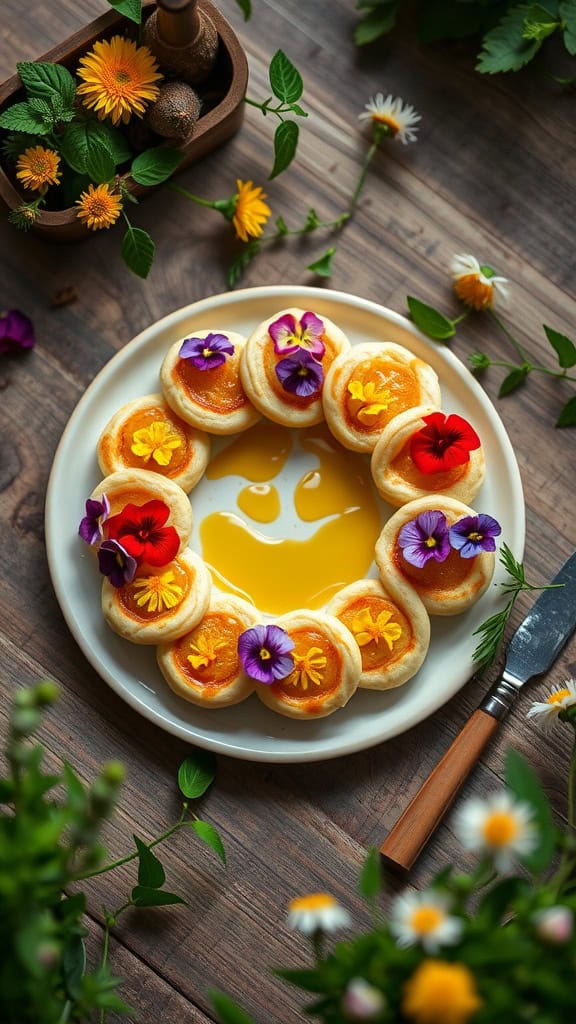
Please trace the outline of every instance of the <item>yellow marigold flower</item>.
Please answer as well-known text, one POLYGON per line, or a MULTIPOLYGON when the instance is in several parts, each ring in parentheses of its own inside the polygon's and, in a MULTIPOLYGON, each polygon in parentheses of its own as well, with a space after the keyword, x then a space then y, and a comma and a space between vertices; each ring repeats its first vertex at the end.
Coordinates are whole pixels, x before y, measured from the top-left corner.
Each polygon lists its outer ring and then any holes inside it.
POLYGON ((134 113, 140 117, 144 114, 147 103, 156 100, 159 94, 158 82, 163 76, 159 73, 157 64, 149 49, 144 46, 138 47, 134 41, 116 35, 110 40, 96 41, 92 50, 80 60, 77 75, 82 80, 77 92, 85 106, 96 111, 99 120, 109 117, 115 126, 120 122, 127 124, 134 113))
POLYGON ((184 595, 183 588, 175 582, 175 575, 172 569, 158 575, 153 575, 146 577, 139 577, 130 585, 137 593, 136 602, 140 608, 147 606, 149 612, 160 612, 174 607, 182 601, 184 595))
POLYGON ((133 435, 132 453, 141 458, 147 463, 152 457, 159 466, 169 466, 174 450, 182 446, 182 441, 179 435, 171 430, 171 424, 167 421, 153 421, 150 426, 135 431, 133 435))
POLYGON ((16 166, 16 177, 21 180, 25 187, 34 191, 38 191, 59 183, 61 174, 59 170, 60 155, 52 150, 39 145, 26 149, 18 158, 16 166))
POLYGON ((83 192, 76 202, 78 208, 77 215, 79 219, 86 222, 88 228, 95 230, 108 228, 114 224, 120 215, 122 208, 121 196, 111 191, 109 184, 101 184, 95 187, 90 183, 87 192, 83 192))
POLYGON ((292 652, 292 656, 295 664, 295 668, 290 674, 287 681, 294 686, 300 684, 305 691, 308 687, 309 681, 315 685, 320 685, 322 680, 322 670, 326 667, 327 661, 320 648, 316 646, 311 646, 306 653, 302 655, 292 652))
POLYGON ((247 242, 250 237, 259 237, 263 232, 263 228, 272 211, 264 201, 267 197, 260 186, 254 187, 252 181, 243 182, 238 178, 235 210, 232 219, 237 236, 242 242, 247 242))
POLYGON ((353 619, 352 628, 357 643, 361 647, 373 642, 377 644, 383 639, 391 651, 394 643, 402 636, 402 628, 398 623, 390 622, 392 612, 383 610, 374 621, 369 608, 365 608, 353 619))
POLYGON ((483 1004, 477 992, 474 977, 468 968, 462 964, 429 959, 422 962, 406 984, 401 1008, 404 1015, 417 1024, 466 1024, 483 1004))
POLYGON ((208 667, 212 662, 216 660, 217 652, 227 646, 227 641, 214 641, 208 636, 201 634, 197 638, 197 642, 191 644, 191 648, 198 653, 192 655, 188 655, 187 659, 192 665, 194 669, 204 667, 208 667))
POLYGON ((378 392, 375 383, 371 382, 364 384, 358 380, 351 380, 348 385, 348 391, 353 400, 360 403, 354 414, 361 422, 370 425, 371 419, 387 409, 394 398, 393 394, 387 389, 378 392))
POLYGON ((497 275, 493 269, 486 265, 480 265, 475 256, 468 254, 460 254, 453 257, 451 267, 454 283, 454 289, 459 299, 467 305, 477 310, 493 307, 496 297, 505 303, 508 296, 507 279, 497 275))

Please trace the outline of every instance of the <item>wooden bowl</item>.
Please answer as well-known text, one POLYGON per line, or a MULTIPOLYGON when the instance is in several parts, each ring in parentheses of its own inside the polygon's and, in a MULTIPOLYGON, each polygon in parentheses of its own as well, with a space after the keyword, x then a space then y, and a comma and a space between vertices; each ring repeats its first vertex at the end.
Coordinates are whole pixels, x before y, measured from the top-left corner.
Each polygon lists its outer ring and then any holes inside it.
MULTIPOLYGON (((232 136, 240 128, 244 114, 244 99, 248 78, 248 67, 245 54, 238 39, 229 24, 209 0, 200 0, 199 6, 207 13, 217 30, 220 44, 216 64, 209 77, 198 90, 203 100, 203 110, 190 140, 180 146, 184 155, 178 171, 198 160, 232 136)), ((80 57, 100 38, 108 38, 118 32, 126 31, 127 21, 113 10, 93 21, 39 58, 40 62, 61 63, 74 73, 80 57)), ((75 206, 58 210, 40 209, 33 228, 38 234, 55 241, 73 241, 86 237, 91 231, 77 218, 75 206)), ((30 199, 30 196, 21 195, 4 168, 0 165, 0 197, 11 211, 30 199)), ((16 73, 0 86, 0 113, 11 104, 24 98, 20 78, 16 73)), ((137 197, 143 197, 159 185, 148 187, 135 183, 127 173, 122 176, 130 191, 137 197)), ((156 7, 155 1, 143 3, 143 18, 147 17, 156 7)), ((156 137, 149 145, 170 144, 156 137)))

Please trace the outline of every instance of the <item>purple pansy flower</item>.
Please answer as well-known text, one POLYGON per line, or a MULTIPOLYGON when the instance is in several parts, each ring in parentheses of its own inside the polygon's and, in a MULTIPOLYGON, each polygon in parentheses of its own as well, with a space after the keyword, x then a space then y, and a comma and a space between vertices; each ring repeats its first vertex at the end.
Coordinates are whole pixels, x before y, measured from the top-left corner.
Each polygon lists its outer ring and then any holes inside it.
POLYGON ((102 525, 108 517, 110 510, 110 505, 107 496, 103 493, 101 501, 88 498, 85 505, 85 514, 80 523, 78 532, 80 537, 91 546, 97 543, 102 537, 102 525))
POLYGON ((285 678, 294 669, 294 662, 290 652, 295 646, 293 641, 285 630, 275 625, 258 625, 244 631, 238 638, 238 652, 242 666, 247 675, 266 685, 271 685, 277 680, 285 678))
POLYGON ((275 366, 276 374, 284 390, 294 393, 301 397, 308 397, 317 393, 321 390, 324 378, 323 366, 307 351, 302 349, 296 353, 281 360, 275 366))
POLYGON ((321 360, 325 351, 325 346, 322 340, 324 332, 324 322, 312 312, 305 312, 298 323, 294 316, 288 313, 281 316, 269 326, 268 331, 273 341, 276 354, 287 355, 301 348, 310 352, 317 360, 321 360))
POLYGON ((450 553, 450 543, 448 527, 445 515, 439 510, 424 511, 414 519, 404 525, 399 532, 398 542, 403 551, 404 558, 410 563, 418 568, 423 568, 432 559, 438 562, 444 562, 450 553))
POLYGON ((99 568, 101 573, 106 576, 114 587, 119 588, 133 580, 137 569, 137 560, 129 555, 119 542, 114 540, 107 540, 102 543, 98 551, 99 568))
POLYGON ((449 538, 451 546, 458 551, 463 558, 471 558, 485 551, 495 551, 495 538, 501 534, 501 526, 494 518, 486 514, 479 514, 465 517, 451 527, 449 533, 449 538))
POLYGON ((228 357, 234 353, 234 346, 226 335, 217 333, 208 333, 205 338, 189 338, 185 339, 179 351, 180 358, 190 361, 194 367, 200 370, 210 370, 223 365, 228 357))
POLYGON ((30 319, 18 310, 14 309, 0 313, 0 354, 25 349, 32 349, 35 344, 35 334, 33 325, 30 319))

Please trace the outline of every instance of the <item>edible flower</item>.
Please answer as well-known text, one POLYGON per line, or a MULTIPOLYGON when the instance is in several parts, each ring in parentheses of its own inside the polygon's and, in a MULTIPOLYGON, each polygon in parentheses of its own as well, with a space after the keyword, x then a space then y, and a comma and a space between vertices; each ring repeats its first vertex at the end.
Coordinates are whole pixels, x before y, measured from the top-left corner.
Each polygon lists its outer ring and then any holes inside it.
POLYGON ((137 560, 129 554, 122 545, 115 540, 106 540, 100 546, 98 550, 99 571, 108 578, 113 587, 119 588, 133 581, 137 567, 137 560))
POLYGON ((527 718, 537 718, 546 732, 558 719, 567 720, 567 716, 562 713, 576 705, 576 681, 572 678, 566 680, 560 688, 554 691, 543 701, 534 701, 527 713, 527 718))
POLYGON ((311 353, 304 349, 298 349, 296 353, 281 360, 275 365, 275 372, 284 390, 295 394, 301 397, 309 397, 320 392, 324 378, 324 374, 322 366, 311 353))
POLYGON ((432 510, 421 513, 414 519, 404 525, 399 531, 398 542, 406 561, 418 568, 423 568, 431 559, 440 562, 445 561, 450 552, 449 532, 445 515, 440 510, 432 510))
POLYGON ((477 515, 467 516, 450 527, 449 536, 451 546, 464 558, 471 558, 485 551, 495 551, 495 538, 501 534, 501 526, 493 517, 482 513, 477 515))
POLYGON ((360 977, 354 977, 348 983, 342 998, 342 1008, 347 1020, 358 1021, 371 1021, 379 1019, 386 1005, 385 997, 377 988, 360 977))
POLYGON ((465 848, 480 855, 489 856, 493 859, 495 868, 501 874, 511 869, 515 857, 521 857, 531 853, 538 844, 538 834, 533 820, 534 814, 532 807, 527 803, 515 800, 509 792, 503 791, 485 799, 473 798, 467 801, 455 815, 455 831, 460 841, 465 848))
POLYGON ((35 334, 32 322, 26 315, 16 309, 12 309, 0 313, 0 354, 33 348, 35 344, 35 334))
POLYGON ((298 323, 293 315, 288 313, 281 316, 269 326, 268 331, 273 341, 276 354, 288 355, 302 348, 310 352, 317 360, 321 360, 325 352, 325 346, 322 338, 325 330, 323 321, 312 312, 308 311, 304 313, 298 323))
POLYGON ((443 894, 431 890, 422 892, 406 892, 398 896, 393 902, 390 915, 390 929, 400 947, 405 948, 418 944, 428 953, 435 953, 443 945, 455 944, 459 940, 463 927, 461 919, 449 914, 450 903, 448 898, 443 894))
POLYGON ((315 893, 293 899, 289 904, 287 923, 288 927, 307 935, 313 935, 318 932, 331 932, 350 925, 350 917, 347 910, 341 906, 332 895, 325 893, 315 893))
POLYGON ((133 443, 130 451, 147 462, 152 458, 160 466, 168 466, 172 459, 174 451, 183 445, 180 435, 172 430, 171 424, 167 421, 153 421, 149 426, 136 430, 133 434, 133 443))
POLYGON ((180 546, 180 539, 174 526, 164 527, 171 511, 165 503, 155 498, 140 506, 129 504, 124 507, 121 512, 107 520, 107 532, 110 539, 120 542, 127 553, 137 560, 138 564, 144 563, 157 567, 163 566, 173 560, 180 546))
POLYGON ((483 1004, 477 992, 474 976, 465 964, 428 959, 420 963, 404 987, 404 995, 401 1007, 403 1015, 416 1024, 466 1024, 483 1004))
POLYGON ((309 681, 316 686, 320 686, 322 679, 322 670, 325 669, 327 662, 326 656, 322 654, 322 649, 316 646, 312 646, 303 654, 293 653, 294 665, 294 669, 288 678, 288 682, 295 686, 300 684, 303 690, 308 689, 309 681))
POLYGON ((457 414, 446 415, 441 412, 435 412, 422 418, 426 425, 415 433, 410 440, 410 456, 419 471, 430 474, 449 470, 468 463, 470 459, 470 451, 478 449, 481 445, 480 439, 469 423, 457 414))
POLYGON ((540 939, 550 945, 562 945, 571 939, 574 929, 574 913, 571 908, 561 905, 555 905, 538 911, 534 920, 536 932, 540 939))
POLYGON ((76 202, 78 219, 85 222, 87 227, 92 230, 109 229, 116 221, 122 212, 122 201, 120 196, 106 183, 95 186, 90 182, 87 191, 82 192, 76 202))
POLYGON ((101 501, 90 498, 86 500, 85 507, 85 514, 80 523, 78 532, 80 537, 87 543, 92 546, 99 542, 103 536, 102 525, 106 520, 110 511, 110 505, 107 496, 103 493, 101 501))
POLYGON ((237 183, 237 192, 233 199, 233 210, 231 218, 238 239, 244 242, 248 241, 250 237, 258 237, 262 235, 264 226, 272 212, 270 208, 264 201, 267 197, 261 186, 254 186, 252 181, 244 182, 238 178, 237 183))
POLYGON ((139 46, 132 40, 117 35, 108 40, 98 40, 90 52, 80 59, 77 73, 81 81, 76 92, 86 107, 95 111, 99 120, 110 118, 114 126, 121 122, 127 125, 133 113, 142 118, 148 103, 157 99, 159 94, 158 82, 162 79, 155 58, 146 46, 139 46))
POLYGON ((218 641, 213 639, 208 635, 201 633, 197 636, 196 641, 191 643, 191 649, 197 653, 188 655, 187 659, 191 664, 194 669, 205 668, 216 660, 218 651, 227 646, 227 641, 223 640, 218 641))
POLYGON ((379 92, 365 105, 365 109, 359 116, 360 120, 370 121, 372 127, 374 141, 379 142, 386 137, 396 139, 404 144, 416 141, 417 125, 421 118, 412 105, 406 103, 400 98, 395 98, 390 94, 385 98, 383 93, 379 92))
POLYGON ((238 641, 238 651, 242 666, 247 675, 266 685, 271 685, 276 681, 284 678, 290 674, 294 668, 294 660, 290 652, 294 649, 294 643, 287 632, 277 625, 257 625, 246 630, 240 634, 238 641))
POLYGON ((26 149, 18 158, 16 165, 16 176, 28 190, 45 192, 49 186, 59 184, 61 173, 59 169, 60 155, 51 149, 38 145, 26 149))
POLYGON ((395 397, 389 389, 377 390, 377 386, 374 382, 370 381, 365 384, 358 380, 351 380, 348 385, 348 391, 354 402, 361 403, 354 409, 354 414, 363 424, 370 425, 372 420, 386 410, 395 397))
POLYGON ((203 339, 194 337, 185 339, 179 351, 180 358, 190 361, 193 366, 201 371, 213 369, 222 366, 225 362, 227 357, 234 353, 234 346, 226 335, 218 333, 210 333, 203 339))
POLYGON ((175 582, 175 575, 173 570, 168 570, 162 574, 136 578, 132 584, 133 589, 137 592, 135 597, 137 605, 142 608, 146 606, 149 612, 160 612, 175 607, 183 600, 184 594, 183 588, 175 582))
POLYGON ((453 277, 454 290, 459 299, 467 305, 479 311, 484 309, 493 307, 497 298, 504 303, 508 297, 507 278, 497 275, 493 268, 485 264, 481 265, 474 255, 466 254, 458 254, 453 257, 451 264, 451 270, 453 277))
POLYGON ((374 642, 377 646, 380 640, 384 640, 390 651, 393 649, 393 644, 402 636, 402 628, 398 623, 390 622, 392 612, 385 610, 381 611, 374 620, 369 608, 364 608, 354 618, 352 622, 352 631, 359 646, 362 647, 374 642))

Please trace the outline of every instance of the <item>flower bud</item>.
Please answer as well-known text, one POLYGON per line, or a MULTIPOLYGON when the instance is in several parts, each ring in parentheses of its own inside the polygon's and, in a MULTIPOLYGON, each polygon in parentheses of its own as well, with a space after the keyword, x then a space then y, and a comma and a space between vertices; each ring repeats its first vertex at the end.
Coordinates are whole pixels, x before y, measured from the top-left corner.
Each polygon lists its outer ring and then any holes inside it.
POLYGON ((342 1007, 344 1014, 352 1021, 368 1021, 375 1020, 381 1013, 385 1006, 385 1000, 383 995, 378 989, 371 985, 362 978, 358 977, 350 981, 344 993, 342 1001, 342 1007))
POLYGON ((562 944, 570 940, 573 932, 574 916, 570 908, 558 905, 541 910, 535 917, 536 932, 540 939, 549 944, 562 944))
POLYGON ((111 786, 118 786, 123 783, 125 776, 125 769, 123 764, 118 761, 112 761, 105 763, 102 769, 102 776, 111 786))

